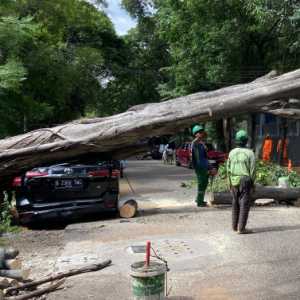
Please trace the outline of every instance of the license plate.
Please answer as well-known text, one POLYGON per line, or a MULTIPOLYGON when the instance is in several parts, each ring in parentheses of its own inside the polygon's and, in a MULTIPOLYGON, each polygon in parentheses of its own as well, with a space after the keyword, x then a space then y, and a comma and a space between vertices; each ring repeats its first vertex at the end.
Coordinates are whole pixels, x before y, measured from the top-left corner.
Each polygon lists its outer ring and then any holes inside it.
POLYGON ((81 188, 83 187, 83 183, 82 179, 60 179, 55 181, 55 188, 58 189, 66 189, 77 188, 81 188))

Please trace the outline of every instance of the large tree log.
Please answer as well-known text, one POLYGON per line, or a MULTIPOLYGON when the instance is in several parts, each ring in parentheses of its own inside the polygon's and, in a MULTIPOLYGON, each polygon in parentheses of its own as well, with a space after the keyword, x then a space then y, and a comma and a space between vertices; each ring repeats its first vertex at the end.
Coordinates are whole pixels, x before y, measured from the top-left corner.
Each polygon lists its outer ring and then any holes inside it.
MULTIPOLYGON (((291 188, 269 187, 265 187, 261 186, 263 187, 256 187, 255 191, 252 196, 252 200, 268 198, 269 199, 273 199, 278 202, 283 201, 294 201, 300 198, 300 188, 291 188)), ((231 192, 220 192, 218 193, 214 193, 214 200, 211 204, 231 204, 232 202, 232 197, 230 193, 231 192)))
MULTIPOLYGON (((79 120, 52 128, 44 128, 21 135, 1 140, 0 145, 0 182, 7 178, 38 165, 62 161, 88 153, 113 153, 114 158, 143 138, 157 135, 172 134, 196 122, 222 118, 238 114, 260 111, 269 104, 279 99, 283 100, 300 95, 300 69, 274 78, 266 78, 247 84, 243 84, 225 88, 211 92, 202 92, 159 103, 154 103, 135 107, 126 112, 111 117, 79 120)), ((277 105, 274 109, 281 109, 277 105)))

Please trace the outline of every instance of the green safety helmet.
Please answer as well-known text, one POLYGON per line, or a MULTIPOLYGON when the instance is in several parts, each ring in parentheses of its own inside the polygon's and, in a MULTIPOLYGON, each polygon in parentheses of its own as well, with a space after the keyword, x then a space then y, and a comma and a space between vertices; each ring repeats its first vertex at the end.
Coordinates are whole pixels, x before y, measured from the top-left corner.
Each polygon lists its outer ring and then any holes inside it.
POLYGON ((239 130, 236 134, 235 138, 237 142, 239 142, 247 140, 248 138, 247 132, 244 130, 239 130))
POLYGON ((192 134, 195 135, 197 132, 204 131, 204 129, 203 125, 195 125, 192 130, 192 134))

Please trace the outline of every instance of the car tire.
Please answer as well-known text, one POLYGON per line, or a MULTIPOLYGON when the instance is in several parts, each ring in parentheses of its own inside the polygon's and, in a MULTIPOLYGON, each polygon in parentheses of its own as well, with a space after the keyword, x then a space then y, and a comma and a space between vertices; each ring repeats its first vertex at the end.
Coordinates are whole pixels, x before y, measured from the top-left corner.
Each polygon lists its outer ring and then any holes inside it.
POLYGON ((189 161, 188 167, 189 169, 193 169, 193 166, 192 161, 189 161))
POLYGON ((176 166, 181 166, 180 162, 176 159, 176 166))

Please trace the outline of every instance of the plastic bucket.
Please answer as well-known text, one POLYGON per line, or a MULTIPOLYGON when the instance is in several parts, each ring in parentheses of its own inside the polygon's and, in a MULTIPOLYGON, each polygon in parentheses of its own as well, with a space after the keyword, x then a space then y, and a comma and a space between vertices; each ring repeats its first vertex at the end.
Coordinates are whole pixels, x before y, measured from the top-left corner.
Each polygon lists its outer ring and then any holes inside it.
POLYGON ((145 266, 145 261, 140 261, 142 262, 137 262, 131 265, 131 272, 130 274, 132 278, 132 291, 134 300, 161 300, 165 299, 165 275, 167 271, 165 264, 157 262, 150 262, 149 267, 145 266))

